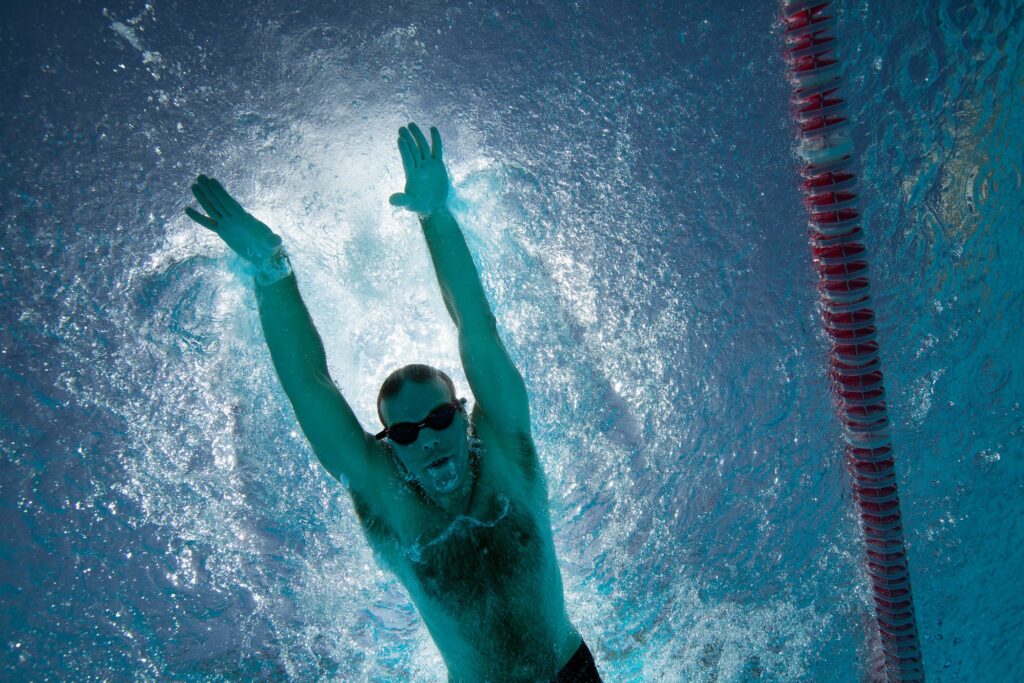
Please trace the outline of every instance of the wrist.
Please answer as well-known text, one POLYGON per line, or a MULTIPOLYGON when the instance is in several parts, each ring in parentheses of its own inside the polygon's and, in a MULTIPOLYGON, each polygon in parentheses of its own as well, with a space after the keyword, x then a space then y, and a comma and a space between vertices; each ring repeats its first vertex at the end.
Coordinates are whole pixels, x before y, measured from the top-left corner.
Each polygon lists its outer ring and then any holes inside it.
POLYGON ((435 219, 452 218, 453 217, 447 204, 444 204, 439 207, 432 210, 428 213, 423 214, 419 214, 419 218, 422 224, 424 224, 435 219))
POLYGON ((286 253, 282 247, 278 246, 268 255, 259 261, 253 263, 255 270, 255 281, 257 285, 266 286, 274 283, 292 274, 292 268, 286 253))

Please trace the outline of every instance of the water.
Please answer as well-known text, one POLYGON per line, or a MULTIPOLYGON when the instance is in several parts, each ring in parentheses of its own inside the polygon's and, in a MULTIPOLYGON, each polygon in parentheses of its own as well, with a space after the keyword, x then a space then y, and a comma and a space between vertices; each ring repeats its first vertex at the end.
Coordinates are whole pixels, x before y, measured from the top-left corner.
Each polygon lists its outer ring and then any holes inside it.
MULTIPOLYGON (((260 334, 252 291, 237 260, 182 214, 195 173, 213 174, 285 239, 336 380, 368 430, 376 425, 373 400, 386 372, 405 362, 430 362, 450 372, 465 392, 453 335, 414 221, 385 202, 402 185, 394 131, 408 120, 441 126, 455 182, 456 207, 511 354, 526 377, 570 610, 608 681, 864 680, 877 650, 836 422, 831 411, 800 201, 775 3, 409 3, 221 2, 207 7, 157 2, 14 4, 0 24, 2 115, 2 476, 0 672, 10 680, 444 680, 443 663, 400 585, 374 563, 344 491, 318 468, 278 387, 260 334)), ((1022 498, 1022 385, 1015 332, 1021 328, 1022 108, 1024 3, 841 2, 840 29, 865 193, 866 219, 919 624, 930 681, 1019 680, 1023 601, 1012 578, 1024 559, 1017 522, 1022 498)))

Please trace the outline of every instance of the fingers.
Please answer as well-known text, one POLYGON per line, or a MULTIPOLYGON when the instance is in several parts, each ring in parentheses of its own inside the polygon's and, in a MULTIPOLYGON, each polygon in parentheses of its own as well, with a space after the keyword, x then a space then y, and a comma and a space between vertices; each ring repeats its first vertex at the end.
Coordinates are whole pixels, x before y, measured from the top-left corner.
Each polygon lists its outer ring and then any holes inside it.
POLYGON ((202 190, 205 196, 214 206, 223 218, 228 217, 231 212, 224 202, 220 192, 218 192, 219 185, 215 185, 213 181, 208 177, 204 175, 200 175, 197 179, 197 183, 202 190))
POLYGON ((185 212, 189 218, 203 226, 217 233, 217 223, 212 219, 197 212, 190 207, 186 207, 185 212))
POLYGON ((432 157, 437 160, 442 160, 442 142, 440 134, 437 128, 432 126, 430 129, 432 148, 432 157))
POLYGON ((215 220, 223 218, 223 214, 216 203, 208 196, 201 182, 204 176, 200 176, 196 183, 191 186, 192 193, 203 209, 215 220))
POLYGON ((440 134, 436 127, 430 127, 430 133, 431 139, 429 144, 420 127, 410 121, 408 125, 399 129, 399 139, 398 144, 406 173, 419 166, 420 162, 429 158, 443 160, 443 146, 440 134))
POLYGON ((414 123, 410 123, 408 127, 410 131, 415 139, 421 159, 426 159, 430 157, 430 148, 424 135, 418 126, 414 123))
POLYGON ((236 214, 240 214, 245 212, 244 208, 230 195, 216 179, 200 176, 206 179, 206 186, 210 195, 229 213, 236 214))
POLYGON ((204 175, 200 175, 197 179, 197 183, 203 191, 205 195, 215 206, 224 218, 244 213, 244 209, 232 198, 217 181, 204 175))
POLYGON ((209 216, 203 215, 189 207, 185 210, 189 218, 203 226, 220 234, 222 226, 218 226, 218 221, 222 221, 233 216, 240 216, 245 214, 245 210, 237 201, 232 198, 217 180, 200 174, 191 188, 192 192, 196 199, 209 216))
POLYGON ((411 158, 414 163, 414 167, 419 165, 419 163, 423 158, 423 156, 419 149, 419 147, 412 134, 409 128, 403 126, 399 131, 400 139, 404 141, 408 148, 411 158))
POLYGON ((411 202, 411 198, 407 195, 403 193, 395 193, 390 196, 389 201, 392 206, 407 208, 411 202))
POLYGON ((202 195, 201 204, 204 199, 209 204, 208 213, 218 220, 227 218, 233 213, 229 204, 238 204, 232 200, 218 183, 204 175, 200 175, 193 187, 193 192, 199 200, 202 195), (197 185, 199 189, 199 194, 195 193, 197 185))
POLYGON ((416 166, 415 156, 413 152, 414 146, 408 138, 408 134, 403 127, 399 132, 398 146, 406 176, 410 176, 416 166), (402 135, 402 131, 406 132, 405 136, 402 135))

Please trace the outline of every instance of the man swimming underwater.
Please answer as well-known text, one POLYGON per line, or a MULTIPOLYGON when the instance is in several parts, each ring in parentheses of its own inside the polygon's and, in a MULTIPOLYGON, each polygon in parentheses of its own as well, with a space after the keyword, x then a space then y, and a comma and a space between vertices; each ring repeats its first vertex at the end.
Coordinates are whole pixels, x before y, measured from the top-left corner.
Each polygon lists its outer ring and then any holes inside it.
POLYGON ((365 432, 329 375, 323 345, 301 297, 279 236, 244 210, 216 180, 200 175, 191 190, 207 215, 186 208, 188 217, 219 235, 229 247, 255 266, 257 299, 262 326, 276 372, 317 457, 328 472, 347 486, 366 538, 380 560, 396 574, 410 594, 446 664, 451 682, 547 681, 588 683, 601 680, 590 652, 566 614, 562 583, 553 545, 545 478, 532 440, 526 387, 503 345, 467 244, 447 205, 450 186, 437 128, 430 128, 430 144, 415 123, 399 130, 398 146, 406 176, 405 192, 392 195, 390 202, 418 214, 446 307, 458 329, 459 352, 476 404, 468 415, 447 374, 425 365, 409 365, 392 372, 381 387, 376 404, 384 430, 375 435, 365 432))

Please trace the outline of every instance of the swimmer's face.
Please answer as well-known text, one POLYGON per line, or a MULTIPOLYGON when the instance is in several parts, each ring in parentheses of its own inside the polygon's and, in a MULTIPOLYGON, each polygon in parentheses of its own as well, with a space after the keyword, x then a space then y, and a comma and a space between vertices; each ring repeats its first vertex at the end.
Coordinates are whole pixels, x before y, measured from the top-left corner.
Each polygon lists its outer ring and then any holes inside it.
MULTIPOLYGON (((409 472, 428 493, 438 495, 451 494, 461 489, 469 477, 469 451, 465 410, 460 407, 455 413, 452 423, 446 428, 439 430, 423 427, 419 432, 415 441, 409 444, 401 444, 389 439, 390 446, 409 472)), ((406 422, 417 424, 423 421, 431 411, 452 402, 453 398, 447 385, 441 379, 433 378, 424 382, 406 381, 395 396, 385 399, 381 403, 381 415, 386 426, 406 422)))

